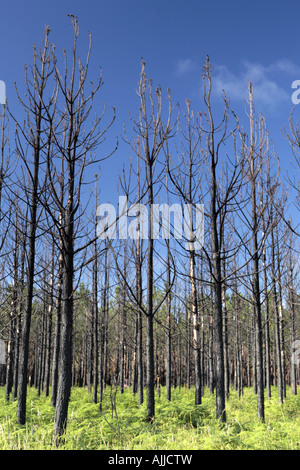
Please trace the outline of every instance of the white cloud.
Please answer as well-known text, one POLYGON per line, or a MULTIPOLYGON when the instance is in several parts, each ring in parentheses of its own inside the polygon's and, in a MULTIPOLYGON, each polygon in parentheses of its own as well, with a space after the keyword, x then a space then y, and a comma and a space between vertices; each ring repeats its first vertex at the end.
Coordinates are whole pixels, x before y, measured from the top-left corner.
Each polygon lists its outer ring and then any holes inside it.
POLYGON ((291 60, 287 59, 279 59, 279 60, 269 66, 269 70, 272 71, 279 72, 283 72, 287 74, 292 75, 299 76, 300 74, 300 67, 292 62, 291 60))
POLYGON ((179 59, 176 65, 176 73, 181 76, 191 72, 194 71, 197 66, 197 65, 193 60, 189 58, 185 58, 185 59, 179 59))
POLYGON ((229 70, 227 66, 223 65, 216 66, 212 68, 212 72, 213 88, 216 94, 220 95, 224 90, 227 96, 232 100, 245 100, 248 96, 248 79, 253 83, 253 90, 255 102, 264 105, 274 108, 281 104, 290 100, 291 92, 279 84, 282 78, 289 76, 292 82, 296 78, 300 76, 300 68, 291 61, 287 59, 281 59, 267 66, 258 63, 247 61, 243 61, 239 72, 235 73, 229 70))

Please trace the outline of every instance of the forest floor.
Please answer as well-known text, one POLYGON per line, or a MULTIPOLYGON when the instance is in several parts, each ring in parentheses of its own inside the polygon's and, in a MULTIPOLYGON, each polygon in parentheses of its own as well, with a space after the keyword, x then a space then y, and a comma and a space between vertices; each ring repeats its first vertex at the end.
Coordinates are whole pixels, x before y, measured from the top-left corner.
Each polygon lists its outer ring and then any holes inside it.
MULTIPOLYGON (((272 398, 265 401, 265 424, 259 421, 256 414, 256 397, 252 389, 245 388, 242 398, 238 398, 236 391, 231 390, 230 397, 226 404, 227 423, 222 427, 215 416, 215 397, 206 390, 200 406, 193 405, 194 389, 172 389, 172 402, 166 402, 166 391, 162 386, 160 396, 156 396, 156 418, 153 424, 147 423, 145 402, 139 409, 136 398, 128 388, 122 395, 109 387, 105 390, 103 405, 103 413, 99 415, 99 405, 92 403, 92 395, 84 388, 73 388, 69 407, 68 424, 63 449, 76 450, 231 450, 300 450, 300 395, 293 396, 288 387, 286 400, 283 404, 278 403, 277 389, 272 387, 272 398)), ((16 425, 16 403, 6 403, 4 387, 0 387, 0 450, 45 450, 54 449, 51 445, 54 413, 49 397, 39 396, 34 388, 28 389, 27 422, 25 426, 16 425)))

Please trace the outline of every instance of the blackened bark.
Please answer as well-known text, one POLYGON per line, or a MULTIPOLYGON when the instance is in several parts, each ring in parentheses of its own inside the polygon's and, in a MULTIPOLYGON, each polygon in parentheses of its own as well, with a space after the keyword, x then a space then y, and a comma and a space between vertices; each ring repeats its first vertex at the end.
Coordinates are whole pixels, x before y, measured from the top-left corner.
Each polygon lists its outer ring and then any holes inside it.
MULTIPOLYGON (((170 292, 171 284, 171 274, 170 269, 171 271, 170 260, 170 242, 171 241, 167 240, 167 277, 166 288, 167 292, 166 305, 166 382, 167 400, 171 402, 171 382, 172 378, 171 373, 171 290, 170 292)), ((166 197, 167 203, 169 206, 168 181, 168 175, 166 178, 166 197)))
MULTIPOLYGON (((94 358, 93 369, 93 402, 97 403, 98 377, 99 372, 98 367, 99 367, 98 346, 98 246, 96 236, 97 232, 96 223, 95 219, 95 238, 94 247, 93 282, 93 314, 94 322, 93 339, 94 349, 93 354, 94 358)), ((97 184, 96 187, 95 204, 97 210, 97 184)))
MULTIPOLYGON (((140 307, 141 303, 139 304, 138 315, 138 404, 140 405, 143 403, 144 399, 144 395, 143 391, 144 385, 143 361, 143 336, 142 311, 140 307)), ((141 295, 139 298, 141 299, 141 295)))
POLYGON ((253 96, 252 85, 249 81, 250 116, 250 146, 249 163, 251 191, 252 215, 252 245, 253 253, 252 257, 253 261, 253 295, 255 318, 256 348, 256 365, 255 363, 257 379, 257 413, 259 418, 264 422, 264 394, 263 371, 263 360, 262 337, 261 314, 260 286, 259 271, 258 235, 258 227, 256 183, 255 151, 254 144, 254 126, 253 103, 253 96))
POLYGON ((147 350, 146 365, 147 376, 146 380, 147 386, 147 415, 148 421, 153 422, 155 415, 155 405, 154 388, 155 384, 154 373, 154 354, 153 331, 153 249, 152 226, 152 216, 153 194, 152 165, 148 163, 148 168, 149 172, 148 179, 149 208, 148 215, 148 242, 147 275, 147 305, 146 328, 146 346, 147 350))
POLYGON ((217 183, 216 178, 216 165, 215 156, 212 142, 211 161, 211 201, 210 206, 211 228, 212 263, 213 267, 214 304, 214 330, 215 334, 214 338, 215 346, 215 362, 216 370, 215 374, 216 384, 216 415, 222 422, 226 422, 225 401, 224 365, 223 327, 222 304, 222 293, 221 270, 220 245, 217 228, 216 190, 217 183))
POLYGON ((105 383, 105 373, 104 373, 106 366, 106 355, 105 351, 106 347, 106 321, 108 314, 108 298, 109 284, 108 261, 108 250, 107 243, 105 240, 105 248, 104 259, 105 257, 104 266, 104 285, 102 291, 102 301, 100 323, 100 338, 99 347, 100 351, 99 366, 99 409, 102 413, 102 408, 103 394, 105 383))
MULTIPOLYGON (((139 406, 143 404, 144 398, 144 384, 143 361, 143 327, 142 296, 142 256, 141 249, 142 247, 140 235, 140 223, 138 222, 137 232, 136 251, 136 283, 137 313, 137 376, 138 398, 138 402, 139 406)), ((139 154, 137 159, 138 187, 138 200, 142 199, 141 198, 140 177, 140 171, 139 160, 140 156, 139 154)))
POLYGON ((147 313, 146 322, 146 346, 147 350, 146 365, 146 382, 147 388, 146 386, 147 392, 146 390, 147 398, 147 418, 149 422, 153 422, 155 415, 155 411, 154 382, 154 353, 153 330, 153 316, 148 314, 147 313))
POLYGON ((297 368, 296 361, 294 361, 294 349, 296 338, 296 313, 295 309, 296 301, 296 296, 294 286, 294 270, 292 256, 292 233, 290 230, 290 240, 289 257, 288 276, 289 280, 288 287, 288 296, 290 316, 290 358, 291 356, 290 365, 290 370, 291 390, 292 394, 297 395, 297 368))
POLYGON ((56 309, 55 337, 52 365, 52 372, 51 395, 51 404, 54 408, 56 405, 57 392, 58 378, 58 369, 59 355, 60 343, 61 321, 61 312, 62 290, 62 257, 60 253, 59 259, 57 288, 56 309))
MULTIPOLYGON (((270 347, 270 324, 269 326, 270 318, 270 307, 269 303, 268 282, 268 277, 266 261, 266 249, 264 243, 263 247, 262 260, 263 264, 264 278, 264 284, 265 306, 265 365, 265 383, 267 395, 267 398, 271 398, 271 370, 270 347)), ((263 237, 265 233, 265 222, 263 217, 263 237)))
POLYGON ((195 256, 194 251, 190 251, 190 271, 191 293, 192 310, 193 326, 193 345, 194 357, 195 379, 195 404, 197 405, 201 404, 201 398, 202 394, 201 389, 201 372, 200 368, 201 364, 200 359, 200 346, 199 342, 200 338, 200 329, 199 316, 197 294, 196 288, 195 273, 195 256))
MULTIPOLYGON (((124 391, 125 379, 125 365, 126 335, 127 324, 126 311, 126 287, 124 279, 122 283, 121 294, 120 292, 121 297, 120 301, 121 310, 120 314, 121 328, 121 334, 120 355, 120 391, 121 395, 124 391)), ((127 255, 126 244, 124 250, 124 277, 126 280, 126 265, 127 261, 126 257, 127 255)))
POLYGON ((38 194, 39 186, 39 174, 42 131, 42 116, 44 111, 43 98, 43 94, 47 81, 49 70, 49 51, 48 38, 49 30, 47 27, 46 32, 43 52, 41 58, 41 71, 37 71, 37 58, 35 53, 35 64, 33 72, 35 76, 34 86, 39 88, 29 93, 31 97, 38 96, 37 101, 33 100, 31 104, 33 108, 34 120, 34 124, 32 127, 33 139, 31 143, 33 151, 33 174, 30 175, 31 184, 30 193, 31 197, 29 202, 30 210, 28 249, 27 284, 26 304, 22 328, 22 335, 20 349, 19 376, 18 381, 18 387, 17 422, 25 425, 26 417, 27 378, 28 372, 28 366, 29 344, 32 309, 33 294, 35 267, 35 247, 37 224, 38 194))
POLYGON ((14 370, 13 385, 12 398, 13 402, 17 397, 18 385, 19 355, 20 347, 21 332, 22 324, 21 320, 23 312, 24 304, 24 286, 25 282, 24 278, 25 272, 26 243, 27 235, 27 215, 25 219, 23 238, 22 242, 21 265, 20 279, 18 285, 18 293, 19 297, 16 327, 16 338, 15 351, 14 370))
POLYGON ((272 227, 271 232, 272 257, 271 268, 272 275, 273 293, 275 321, 276 348, 276 359, 277 369, 278 391, 278 398, 281 403, 283 403, 283 399, 284 395, 283 390, 283 376, 281 356, 280 326, 279 313, 279 303, 275 269, 276 271, 275 262, 276 264, 275 255, 275 246, 274 231, 274 227, 272 227))
POLYGON ((38 184, 39 162, 39 148, 38 146, 34 154, 34 170, 30 218, 29 246, 28 255, 27 282, 27 292, 26 305, 22 327, 22 335, 20 353, 18 388, 17 422, 20 424, 25 424, 26 420, 26 407, 27 385, 28 362, 30 329, 32 310, 33 290, 34 278, 35 256, 35 237, 37 224, 36 220, 37 212, 37 198, 38 184))
POLYGON ((46 343, 46 351, 45 366, 44 389, 45 397, 49 396, 50 378, 51 354, 52 334, 53 312, 53 301, 54 269, 54 255, 55 251, 54 244, 53 242, 52 253, 51 268, 49 289, 48 304, 46 307, 47 311, 47 320, 46 343))
POLYGON ((284 346, 285 342, 284 333, 284 325, 283 310, 282 287, 282 279, 281 268, 282 270, 281 262, 279 244, 278 223, 276 229, 276 233, 277 243, 276 241, 277 249, 277 262, 278 284, 278 304, 279 326, 279 332, 280 354, 281 367, 282 381, 282 402, 286 395, 286 383, 285 379, 286 375, 285 358, 285 350, 284 346))
MULTIPOLYGON (((54 427, 54 433, 59 442, 60 438, 65 432, 67 423, 68 409, 72 383, 72 342, 73 320, 73 276, 74 272, 73 259, 73 222, 72 217, 67 216, 66 219, 69 220, 65 232, 66 236, 64 241, 63 266, 62 307, 62 312, 60 338, 60 348, 58 374, 58 383, 56 405, 54 427)), ((71 197, 70 202, 73 201, 71 197)))
POLYGON ((16 220, 15 241, 14 251, 13 272, 13 280, 12 291, 11 308, 9 314, 9 335, 7 347, 7 356, 6 379, 6 387, 5 392, 6 400, 9 401, 10 395, 13 385, 13 372, 14 374, 13 366, 15 361, 16 349, 16 324, 17 320, 18 284, 18 235, 17 222, 16 220))

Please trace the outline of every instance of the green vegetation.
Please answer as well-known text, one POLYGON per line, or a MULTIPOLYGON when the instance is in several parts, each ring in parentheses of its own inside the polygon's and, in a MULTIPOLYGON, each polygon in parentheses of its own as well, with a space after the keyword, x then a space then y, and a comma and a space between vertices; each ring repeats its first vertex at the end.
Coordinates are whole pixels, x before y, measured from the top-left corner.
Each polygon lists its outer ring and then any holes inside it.
MULTIPOLYGON (((63 449, 78 450, 92 449, 159 450, 195 450, 199 449, 216 450, 250 450, 254 449, 281 450, 300 450, 300 395, 293 396, 288 388, 286 401, 282 404, 278 403, 277 390, 272 388, 273 397, 265 402, 266 422, 261 424, 256 415, 256 397, 251 389, 245 389, 242 398, 238 399, 236 392, 232 390, 227 405, 227 424, 221 425, 215 417, 215 397, 206 390, 201 404, 196 407, 193 403, 194 397, 194 389, 172 390, 172 402, 167 402, 165 389, 161 388, 160 396, 156 396, 156 420, 152 425, 147 422, 147 413, 145 404, 138 409, 136 396, 128 389, 121 395, 113 389, 106 388, 102 415, 99 414, 99 406, 92 403, 92 396, 86 389, 77 387, 72 389, 67 430, 63 449)), ((28 414, 26 426, 16 425, 16 402, 8 404, 5 400, 5 389, 0 387, 0 450, 23 449, 53 449, 51 445, 54 414, 55 410, 50 406, 50 398, 38 396, 36 390, 31 387, 28 391, 28 414)))

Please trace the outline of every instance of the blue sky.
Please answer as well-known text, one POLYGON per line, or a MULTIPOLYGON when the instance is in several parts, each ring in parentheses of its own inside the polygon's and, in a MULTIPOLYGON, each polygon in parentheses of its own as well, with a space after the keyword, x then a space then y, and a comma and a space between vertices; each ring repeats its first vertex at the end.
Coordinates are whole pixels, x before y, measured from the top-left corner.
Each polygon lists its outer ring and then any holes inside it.
MULTIPOLYGON (((13 85, 15 80, 22 90, 24 79, 24 64, 32 63, 32 42, 40 44, 46 23, 51 29, 51 40, 55 43, 57 52, 71 44, 72 34, 67 13, 78 15, 80 31, 80 53, 85 56, 88 43, 88 31, 92 33, 93 43, 90 77, 96 79, 100 64, 103 69, 104 86, 101 92, 101 100, 106 102, 108 119, 113 105, 117 111, 117 121, 110 133, 111 149, 114 145, 116 136, 121 134, 123 121, 128 122, 128 112, 135 114, 138 108, 138 101, 135 91, 139 77, 141 56, 146 60, 147 74, 152 77, 154 84, 161 84, 164 93, 170 87, 174 105, 178 102, 184 106, 184 98, 190 98, 195 111, 200 110, 202 105, 201 74, 207 53, 211 59, 216 96, 224 87, 231 100, 232 107, 244 119, 243 101, 247 93, 247 79, 253 80, 256 111, 264 113, 283 171, 291 168, 291 153, 280 129, 287 123, 291 109, 292 81, 300 79, 300 57, 299 53, 300 35, 299 21, 300 3, 292 0, 284 2, 259 1, 243 2, 234 0, 205 2, 197 0, 63 0, 59 1, 31 0, 1 1, 0 16, 0 79, 5 81, 10 109, 18 115, 19 110, 13 85)), ((119 163, 129 158, 129 152, 122 146, 113 160, 102 165, 103 194, 107 188, 107 199, 111 199, 109 193, 115 188, 119 163)), ((215 97, 215 107, 219 109, 220 99, 215 97)), ((296 106, 296 115, 300 113, 296 106)))

